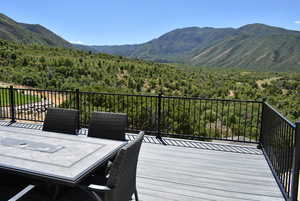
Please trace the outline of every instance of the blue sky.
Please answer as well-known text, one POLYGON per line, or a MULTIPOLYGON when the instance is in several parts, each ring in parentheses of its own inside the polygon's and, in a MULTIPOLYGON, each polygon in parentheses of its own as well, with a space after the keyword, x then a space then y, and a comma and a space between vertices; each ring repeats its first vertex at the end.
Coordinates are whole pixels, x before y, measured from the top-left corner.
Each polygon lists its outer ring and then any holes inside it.
POLYGON ((106 1, 100 0, 72 0, 2 0, 0 6, 0 12, 1 12, 20 22, 36 24, 40 24, 48 28, 69 41, 81 42, 85 44, 104 45, 129 44, 140 43, 156 38, 165 33, 174 29, 179 28, 193 26, 204 27, 208 26, 213 27, 237 27, 251 23, 260 23, 292 29, 300 31, 300 0, 110 0, 106 1))

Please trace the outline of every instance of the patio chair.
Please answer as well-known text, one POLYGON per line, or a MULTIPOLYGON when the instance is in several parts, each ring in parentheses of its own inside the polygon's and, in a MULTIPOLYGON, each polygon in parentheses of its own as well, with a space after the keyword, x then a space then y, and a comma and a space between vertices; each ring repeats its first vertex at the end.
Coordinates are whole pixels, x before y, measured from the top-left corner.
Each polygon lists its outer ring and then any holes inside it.
POLYGON ((127 114, 121 113, 98 112, 97 112, 93 112, 91 116, 91 119, 89 124, 88 135, 90 137, 104 138, 105 139, 120 140, 125 141, 125 130, 127 127, 127 123, 128 119, 127 114))
POLYGON ((140 132, 138 136, 119 151, 113 163, 109 173, 107 176, 103 175, 94 175, 87 179, 81 187, 84 190, 93 198, 98 201, 130 201, 134 193, 136 201, 138 201, 138 196, 136 186, 136 173, 137 167, 138 157, 140 150, 141 145, 144 137, 144 132, 140 132))
POLYGON ((79 127, 78 123, 79 117, 79 111, 77 110, 72 109, 56 108, 48 108, 47 111, 43 127, 43 131, 60 132, 58 133, 72 134, 76 135, 77 131, 79 127))

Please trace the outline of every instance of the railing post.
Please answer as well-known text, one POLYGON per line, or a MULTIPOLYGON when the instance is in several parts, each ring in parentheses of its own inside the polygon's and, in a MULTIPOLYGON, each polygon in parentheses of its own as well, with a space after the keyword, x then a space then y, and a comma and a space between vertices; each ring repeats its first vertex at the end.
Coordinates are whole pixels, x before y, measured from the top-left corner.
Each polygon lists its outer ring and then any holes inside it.
POLYGON ((12 84, 9 89, 10 103, 11 120, 11 124, 12 123, 16 122, 15 111, 15 105, 14 94, 14 90, 12 84))
POLYGON ((79 112, 78 123, 77 121, 78 131, 80 128, 80 93, 79 89, 76 89, 75 92, 76 97, 75 98, 76 108, 79 112))
POLYGON ((157 133, 156 137, 157 139, 161 139, 161 133, 160 129, 161 125, 160 126, 161 118, 161 103, 162 95, 160 92, 158 96, 157 107, 157 114, 158 112, 157 116, 158 114, 157 119, 157 133))
POLYGON ((266 98, 264 98, 262 104, 261 122, 260 134, 259 139, 259 143, 257 147, 259 149, 261 149, 263 145, 264 141, 265 127, 267 124, 266 110, 266 106, 267 108, 265 101, 266 103, 266 98))
POLYGON ((80 94, 79 89, 76 89, 75 91, 76 97, 76 101, 75 99, 76 105, 76 109, 79 110, 80 110, 80 105, 79 100, 80 102, 79 98, 80 100, 79 96, 79 92, 80 94))
POLYGON ((292 177, 291 196, 291 200, 293 201, 297 201, 298 200, 298 196, 299 178, 300 158, 300 121, 296 122, 295 140, 295 143, 293 159, 294 163, 293 162, 292 177))

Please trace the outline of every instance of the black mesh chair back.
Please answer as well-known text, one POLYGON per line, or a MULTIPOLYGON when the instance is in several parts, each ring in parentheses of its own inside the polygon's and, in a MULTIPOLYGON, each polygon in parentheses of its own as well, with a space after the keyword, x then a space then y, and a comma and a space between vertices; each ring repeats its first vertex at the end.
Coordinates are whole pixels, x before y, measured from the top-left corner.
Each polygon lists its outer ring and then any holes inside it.
POLYGON ((91 119, 89 124, 88 135, 90 137, 104 138, 105 139, 120 140, 125 141, 125 131, 127 127, 128 118, 127 114, 121 113, 98 112, 93 112, 91 116, 91 119))
POLYGON ((48 108, 47 111, 44 122, 43 129, 44 131, 59 132, 59 133, 72 134, 76 135, 76 131, 77 131, 79 127, 78 122, 79 124, 79 111, 77 110, 72 109, 56 108, 48 108))
POLYGON ((141 145, 144 137, 144 132, 140 132, 138 136, 132 141, 127 145, 121 149, 115 159, 111 168, 107 182, 107 186, 113 189, 113 190, 109 192, 104 195, 104 201, 126 201, 130 200, 135 192, 137 197, 136 186, 136 174, 138 158, 140 150, 141 145))

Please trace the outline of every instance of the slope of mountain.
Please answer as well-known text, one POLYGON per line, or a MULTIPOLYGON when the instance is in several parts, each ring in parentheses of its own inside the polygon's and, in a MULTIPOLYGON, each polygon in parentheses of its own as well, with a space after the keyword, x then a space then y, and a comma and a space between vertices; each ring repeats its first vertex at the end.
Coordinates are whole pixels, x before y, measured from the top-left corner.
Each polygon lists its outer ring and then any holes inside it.
POLYGON ((204 65, 210 67, 239 67, 257 70, 286 71, 300 71, 300 32, 287 30, 281 28, 268 26, 260 24, 253 24, 244 26, 238 29, 239 33, 237 36, 229 37, 224 40, 219 42, 212 46, 200 51, 194 53, 193 57, 190 58, 190 62, 195 65, 204 65))
POLYGON ((240 67, 254 70, 275 71, 300 71, 300 36, 288 35, 268 35, 257 38, 255 37, 241 36, 233 37, 218 43, 198 53, 198 54, 191 58, 191 62, 196 65, 204 65, 210 67, 240 67))
POLYGON ((206 47, 210 46, 221 40, 225 39, 226 37, 235 35, 237 31, 231 28, 218 29, 207 27, 203 28, 193 27, 178 29, 165 34, 158 38, 150 41, 143 44, 137 45, 106 46, 91 46, 99 52, 102 52, 135 58, 151 60, 163 62, 186 62, 188 59, 188 55, 192 53, 196 49, 202 49, 206 47))
POLYGON ((34 44, 34 43, 43 45, 56 46, 73 47, 70 43, 49 30, 42 26, 37 24, 37 25, 21 23, 19 23, 8 17, 3 14, 0 13, 0 38, 16 42, 20 42, 26 44, 34 44))
POLYGON ((292 71, 296 70, 300 72, 300 32, 261 24, 248 24, 237 29, 229 28, 211 28, 207 27, 203 28, 194 27, 178 29, 165 34, 158 38, 142 44, 132 45, 108 46, 89 46, 93 51, 124 56, 132 58, 136 58, 162 62, 173 62, 213 67, 232 67, 245 68, 259 70, 292 71))

